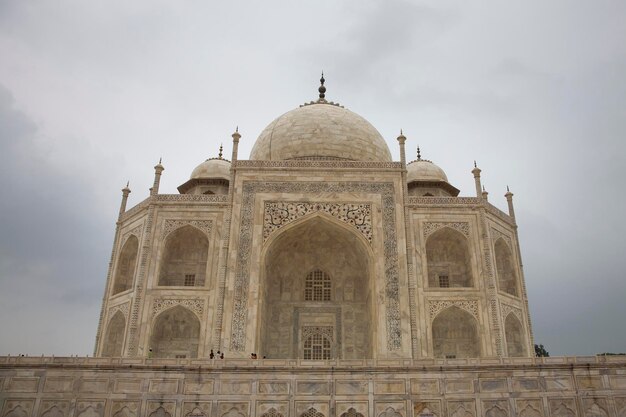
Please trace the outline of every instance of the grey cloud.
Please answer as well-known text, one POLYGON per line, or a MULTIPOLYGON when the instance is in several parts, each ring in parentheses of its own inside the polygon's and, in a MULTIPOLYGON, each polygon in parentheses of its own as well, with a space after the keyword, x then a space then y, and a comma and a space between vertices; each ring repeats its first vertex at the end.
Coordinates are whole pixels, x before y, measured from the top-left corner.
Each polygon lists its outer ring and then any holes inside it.
POLYGON ((0 223, 0 326, 10 337, 2 338, 1 354, 29 353, 88 354, 92 341, 88 338, 95 333, 97 314, 94 302, 101 296, 105 274, 107 245, 112 236, 110 224, 103 224, 102 219, 94 219, 89 189, 91 185, 76 177, 59 174, 47 162, 35 140, 40 130, 28 116, 16 109, 12 96, 6 88, 0 86, 0 152, 2 159, 0 186, 5 196, 0 203, 0 210, 3 214, 0 223), (85 200, 75 201, 77 189, 85 200), (74 340, 73 345, 68 345, 67 340, 74 340), (49 332, 49 327, 56 327, 55 331, 49 332))

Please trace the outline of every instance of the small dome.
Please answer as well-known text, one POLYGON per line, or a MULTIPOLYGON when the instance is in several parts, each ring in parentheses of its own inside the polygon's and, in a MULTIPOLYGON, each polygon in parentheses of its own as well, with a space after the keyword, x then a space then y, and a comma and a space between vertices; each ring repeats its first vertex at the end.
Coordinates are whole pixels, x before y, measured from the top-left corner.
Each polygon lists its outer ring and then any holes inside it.
POLYGON ((418 159, 407 164, 407 182, 410 183, 415 181, 430 182, 444 182, 448 183, 448 179, 444 171, 439 167, 430 161, 423 159, 418 159))
POLYGON ((334 103, 329 103, 324 100, 302 106, 280 116, 267 126, 257 139, 251 152, 250 159, 255 160, 325 159, 340 159, 358 161, 368 161, 391 162, 391 155, 387 144, 379 132, 366 120, 360 116, 334 103))
POLYGON ((194 169, 191 174, 191 179, 212 179, 219 178, 227 180, 230 180, 230 169, 231 165, 229 161, 221 158, 211 158, 203 162, 194 169))

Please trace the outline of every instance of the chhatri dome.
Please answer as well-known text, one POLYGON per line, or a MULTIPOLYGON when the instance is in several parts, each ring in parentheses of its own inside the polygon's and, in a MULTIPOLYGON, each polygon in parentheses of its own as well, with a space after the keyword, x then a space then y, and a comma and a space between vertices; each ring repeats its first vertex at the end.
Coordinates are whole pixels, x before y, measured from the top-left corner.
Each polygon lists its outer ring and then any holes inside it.
POLYGON ((387 144, 379 132, 364 118, 336 103, 330 102, 325 99, 324 79, 322 75, 318 101, 305 104, 278 117, 264 129, 256 141, 250 156, 251 160, 333 159, 342 160, 387 162, 391 162, 391 155, 387 144))
POLYGON ((190 179, 215 179, 219 178, 229 180, 230 178, 230 173, 231 163, 227 160, 222 158, 222 148, 220 145, 220 152, 218 158, 211 158, 206 160, 197 166, 191 173, 190 179))
POLYGON ((231 162, 222 157, 223 147, 220 145, 218 157, 207 159, 196 167, 192 172, 189 180, 177 188, 181 194, 226 194, 227 192, 231 174, 231 162))
POLYGON ((450 184, 444 170, 429 160, 422 159, 419 146, 417 149, 417 159, 408 163, 406 167, 407 171, 407 180, 409 195, 434 196, 457 196, 460 191, 450 184))

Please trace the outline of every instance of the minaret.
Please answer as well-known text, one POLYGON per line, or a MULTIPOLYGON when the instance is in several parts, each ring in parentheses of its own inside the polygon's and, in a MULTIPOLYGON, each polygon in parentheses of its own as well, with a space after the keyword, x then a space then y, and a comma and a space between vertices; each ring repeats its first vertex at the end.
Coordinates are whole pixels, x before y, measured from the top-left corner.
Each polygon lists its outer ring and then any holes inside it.
POLYGON ((125 213, 127 204, 128 197, 131 192, 129 188, 129 182, 127 182, 126 186, 121 190, 122 192, 122 198, 119 213, 118 219, 119 221, 124 213, 125 213))
POLYGON ((488 201, 488 194, 490 194, 486 191, 484 186, 482 186, 482 196, 483 200, 488 201))
POLYGON ((406 169, 406 165, 405 146, 406 138, 403 134, 402 130, 401 129, 400 134, 397 138, 400 148, 400 156, 401 162, 403 169, 406 169))
POLYGON ((481 171, 477 166, 476 161, 474 161, 474 168, 471 172, 473 173, 475 181, 476 191, 476 195, 478 198, 482 198, 482 191, 480 175, 481 171))
POLYGON ((150 195, 157 195, 159 190, 160 180, 161 174, 164 170, 164 168, 161 164, 161 159, 160 157, 159 163, 154 167, 155 171, 155 175, 153 187, 150 190, 150 195))
POLYGON ((238 148, 239 140, 241 136, 238 131, 238 127, 237 125, 236 130, 232 135, 233 141, 232 157, 231 160, 233 164, 234 164, 237 159, 238 148))
POLYGON ((507 187, 507 194, 506 192, 505 197, 506 198, 508 205, 509 215, 515 222, 515 215, 513 203, 513 194, 509 189, 508 184, 507 187))

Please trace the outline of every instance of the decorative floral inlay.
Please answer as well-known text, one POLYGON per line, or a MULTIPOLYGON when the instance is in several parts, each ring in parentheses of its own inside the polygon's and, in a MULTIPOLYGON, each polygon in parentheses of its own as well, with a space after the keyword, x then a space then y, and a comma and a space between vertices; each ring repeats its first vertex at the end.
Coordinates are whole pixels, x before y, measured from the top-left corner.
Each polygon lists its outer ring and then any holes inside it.
POLYGON ((432 319, 440 312, 448 307, 455 306, 469 313, 478 320, 478 312, 479 310, 478 305, 478 301, 474 300, 430 300, 429 303, 429 311, 431 319, 432 319))
POLYGON ((180 220, 166 219, 164 223, 164 228, 162 236, 164 237, 173 231, 183 226, 190 225, 204 232, 208 236, 210 236, 212 227, 212 220, 180 220))
POLYGON ((371 243, 372 233, 371 205, 366 203, 326 203, 294 202, 265 202, 264 213, 264 227, 263 234, 264 242, 275 231, 283 226, 308 214, 316 212, 322 212, 328 214, 341 221, 353 226, 371 243))
POLYGON ((136 236, 138 240, 140 240, 142 231, 143 229, 143 224, 140 224, 132 229, 125 233, 124 234, 121 240, 122 247, 123 245, 130 236, 130 235, 134 235, 136 236))
POLYGON ((108 316, 108 320, 110 320, 113 316, 115 314, 119 311, 121 311, 125 318, 128 318, 128 314, 130 306, 130 302, 113 306, 109 309, 108 316))
POLYGON ((437 231, 445 227, 451 228, 460 232, 468 239, 470 235, 470 226, 468 222, 425 222, 423 225, 423 231, 425 240, 432 234, 437 231))
POLYGON ((491 233, 492 239, 494 243, 499 239, 502 238, 508 245, 512 251, 513 247, 511 243, 511 238, 507 235, 503 233, 499 230, 494 228, 491 228, 491 233))
POLYGON ((507 304, 501 303, 502 318, 505 320, 511 312, 517 317, 521 324, 523 321, 522 317, 523 317, 521 309, 507 304))
POLYGON ((187 308, 192 311, 201 318, 204 311, 205 303, 204 299, 195 298, 197 299, 184 299, 162 298, 158 298, 153 301, 152 309, 152 313, 153 317, 157 315, 161 312, 170 308, 180 305, 187 308))

